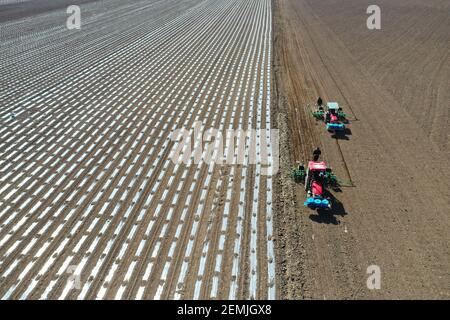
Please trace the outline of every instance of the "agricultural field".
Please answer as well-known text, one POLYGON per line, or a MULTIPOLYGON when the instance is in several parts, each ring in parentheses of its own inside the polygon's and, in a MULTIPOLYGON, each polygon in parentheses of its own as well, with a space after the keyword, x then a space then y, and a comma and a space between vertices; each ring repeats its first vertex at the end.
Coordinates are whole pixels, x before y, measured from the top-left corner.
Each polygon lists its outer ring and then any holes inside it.
MULTIPOLYGON (((54 299, 275 298, 275 268, 271 201, 272 175, 262 175, 262 165, 220 166, 206 163, 195 165, 174 162, 170 157, 174 142, 170 134, 180 128, 193 128, 195 123, 221 130, 243 128, 270 128, 271 44, 271 1, 189 1, 111 1, 91 1, 83 5, 81 30, 66 29, 66 7, 1 23, 1 84, 0 233, 0 296, 4 299, 54 299)), ((255 144, 258 149, 263 139, 259 136, 255 144)), ((32 13, 21 10, 21 16, 32 13)))
POLYGON ((348 186, 333 194, 337 203, 332 212, 317 214, 302 205, 306 195, 300 186, 283 174, 277 182, 277 193, 275 213, 276 239, 280 249, 277 256, 281 297, 297 299, 449 299, 450 261, 450 161, 448 144, 449 120, 449 60, 450 44, 449 21, 450 5, 448 1, 376 1, 381 9, 381 30, 371 30, 366 27, 366 10, 373 1, 300 0, 280 1, 274 5, 274 68, 276 76, 277 96, 275 105, 280 132, 280 172, 286 172, 294 163, 304 163, 311 158, 313 149, 320 145, 322 157, 348 186), (323 128, 323 123, 315 121, 309 112, 320 95, 326 101, 337 101, 349 115, 349 134, 336 138, 323 128), (368 266, 377 265, 381 271, 381 289, 369 290, 366 286, 368 266))
POLYGON ((446 0, 379 0, 376 4, 381 7, 381 30, 371 30, 366 27, 368 0, 0 0, 0 299, 354 299, 450 299, 450 164, 449 141, 450 63, 450 3, 446 0), (292 169, 309 162, 316 147, 342 185, 329 193, 330 210, 312 210, 305 205, 306 188, 292 177, 292 169), (344 136, 331 133, 312 115, 318 96, 326 102, 337 101, 349 118, 344 136), (381 288, 370 289, 367 280, 369 266, 381 269, 381 288), (69 25, 73 5, 81 8, 80 26, 69 25))

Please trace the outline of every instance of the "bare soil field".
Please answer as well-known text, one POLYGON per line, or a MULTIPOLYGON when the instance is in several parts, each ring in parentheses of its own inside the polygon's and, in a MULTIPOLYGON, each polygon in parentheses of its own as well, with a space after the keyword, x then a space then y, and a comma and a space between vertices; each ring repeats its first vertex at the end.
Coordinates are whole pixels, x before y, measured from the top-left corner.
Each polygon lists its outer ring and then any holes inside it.
POLYGON ((450 18, 450 2, 443 0, 421 1, 376 1, 381 8, 382 28, 377 33, 363 27, 368 15, 361 14, 373 1, 368 0, 358 1, 346 1, 344 6, 341 1, 326 0, 314 2, 314 12, 320 20, 324 22, 343 43, 353 57, 373 80, 392 96, 396 103, 407 111, 423 130, 424 134, 430 137, 434 147, 450 156, 449 138, 450 134, 450 62, 450 18))
POLYGON ((281 298, 296 299, 421 298, 448 299, 450 275, 449 159, 448 154, 449 51, 448 30, 449 4, 444 1, 379 1, 382 13, 382 30, 366 29, 368 1, 343 1, 275 0, 274 5, 274 94, 275 124, 281 131, 281 172, 276 181, 277 206, 275 219, 278 279, 281 298), (330 213, 317 213, 303 207, 304 189, 290 180, 289 171, 293 164, 311 159, 313 148, 322 147, 324 158, 339 176, 355 185, 333 194, 340 204, 330 213), (354 119, 349 126, 351 131, 345 139, 332 138, 322 124, 314 121, 307 104, 313 105, 319 95, 326 101, 338 101, 354 119), (381 290, 368 290, 366 269, 371 265, 378 265, 381 270, 381 290))

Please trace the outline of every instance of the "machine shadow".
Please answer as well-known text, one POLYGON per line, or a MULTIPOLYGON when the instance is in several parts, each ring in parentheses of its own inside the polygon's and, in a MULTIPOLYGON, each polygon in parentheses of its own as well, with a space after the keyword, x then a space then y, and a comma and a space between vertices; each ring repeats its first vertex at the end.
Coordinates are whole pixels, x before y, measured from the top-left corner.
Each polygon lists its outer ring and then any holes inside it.
POLYGON ((350 140, 350 138, 349 136, 353 135, 352 134, 351 130, 348 128, 343 129, 345 130, 339 131, 335 131, 331 136, 332 138, 340 140, 350 140))
POLYGON ((316 209, 317 214, 311 214, 309 217, 313 222, 337 225, 341 222, 337 219, 337 215, 342 217, 348 214, 345 209, 344 205, 337 199, 328 191, 324 191, 324 197, 329 198, 331 205, 331 209, 316 209))

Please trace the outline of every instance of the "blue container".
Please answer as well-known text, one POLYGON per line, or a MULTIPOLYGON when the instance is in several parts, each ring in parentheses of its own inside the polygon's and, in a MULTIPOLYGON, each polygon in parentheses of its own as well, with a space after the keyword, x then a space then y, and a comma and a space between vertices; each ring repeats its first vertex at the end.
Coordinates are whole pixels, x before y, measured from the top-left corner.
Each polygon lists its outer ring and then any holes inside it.
POLYGON ((341 123, 328 123, 327 126, 327 130, 343 130, 345 129, 345 125, 341 123))
POLYGON ((312 198, 306 198, 308 199, 304 202, 304 206, 310 206, 314 204, 314 199, 312 198))

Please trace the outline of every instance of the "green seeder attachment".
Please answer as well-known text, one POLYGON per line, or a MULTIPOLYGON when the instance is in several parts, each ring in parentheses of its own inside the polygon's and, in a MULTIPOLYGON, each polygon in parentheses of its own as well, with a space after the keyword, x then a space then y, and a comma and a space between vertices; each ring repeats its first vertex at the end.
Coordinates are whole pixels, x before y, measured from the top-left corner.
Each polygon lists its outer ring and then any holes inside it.
POLYGON ((339 119, 344 120, 349 116, 342 111, 338 111, 338 112, 337 114, 339 119))
MULTIPOLYGON (((323 110, 319 110, 317 111, 313 111, 312 113, 313 117, 317 119, 318 120, 323 120, 325 112, 323 110)), ((347 114, 342 111, 338 111, 337 114, 338 118, 341 120, 345 120, 348 116, 347 114)))
POLYGON ((345 187, 350 187, 354 186, 353 182, 351 181, 345 181, 338 178, 337 177, 331 170, 325 173, 325 178, 327 182, 327 184, 334 188, 345 187))
POLYGON ((300 182, 304 181, 306 175, 306 171, 303 166, 298 166, 300 167, 296 167, 292 168, 291 172, 291 176, 294 180, 296 182, 300 182))
POLYGON ((323 110, 320 110, 312 112, 313 116, 317 119, 319 119, 317 120, 323 119, 324 115, 324 111, 323 110))
MULTIPOLYGON (((354 185, 352 181, 345 181, 340 179, 332 172, 331 168, 327 168, 323 173, 324 185, 329 186, 334 189, 339 189, 342 187, 353 187, 354 185)), ((306 183, 305 180, 307 173, 307 171, 303 165, 300 165, 292 168, 290 174, 291 178, 293 178, 296 183, 306 183)))
POLYGON ((327 184, 333 186, 339 186, 340 184, 340 183, 337 177, 332 173, 331 169, 325 172, 325 179, 327 184))
MULTIPOLYGON (((300 165, 300 166, 292 168, 290 175, 293 178, 295 182, 304 182, 304 180, 306 176, 306 170, 303 165, 300 165)), ((331 169, 327 169, 324 173, 324 177, 327 185, 333 186, 337 186, 341 185, 341 183, 339 179, 332 173, 331 169)))

